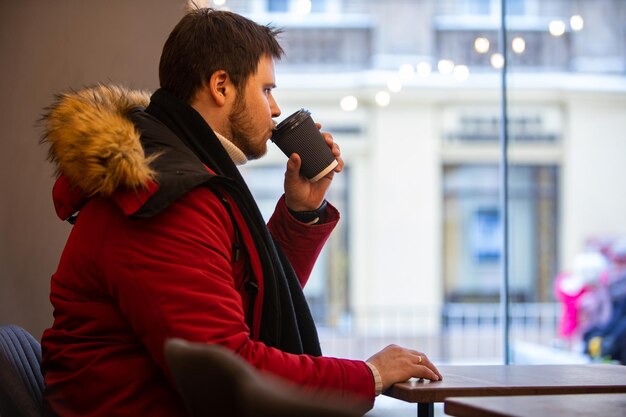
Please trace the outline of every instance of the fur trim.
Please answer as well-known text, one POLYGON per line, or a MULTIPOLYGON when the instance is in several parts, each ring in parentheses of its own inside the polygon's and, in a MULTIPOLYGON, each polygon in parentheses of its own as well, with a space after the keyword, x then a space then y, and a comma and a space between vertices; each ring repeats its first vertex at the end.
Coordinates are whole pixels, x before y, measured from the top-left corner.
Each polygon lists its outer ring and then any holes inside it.
POLYGON ((149 165, 154 157, 146 158, 140 142, 140 134, 126 115, 131 110, 140 106, 147 106, 149 99, 149 93, 132 91, 116 86, 99 85, 95 87, 58 95, 42 119, 44 130, 41 143, 49 145, 49 159, 56 164, 56 175, 66 175, 71 182, 89 196, 97 195, 108 196, 121 186, 133 189, 144 187, 155 175, 149 165))

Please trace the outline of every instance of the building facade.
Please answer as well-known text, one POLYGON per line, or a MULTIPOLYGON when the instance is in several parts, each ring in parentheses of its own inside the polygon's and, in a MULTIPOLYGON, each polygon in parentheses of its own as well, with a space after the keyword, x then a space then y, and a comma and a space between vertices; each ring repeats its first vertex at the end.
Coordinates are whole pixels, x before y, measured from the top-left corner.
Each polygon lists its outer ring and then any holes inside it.
MULTIPOLYGON (((501 72, 504 58, 499 48, 500 0, 363 0, 230 0, 214 7, 227 7, 257 21, 282 27, 286 57, 277 65, 278 88, 275 92, 285 116, 304 106, 333 134, 342 148, 347 170, 338 176, 330 199, 343 211, 343 221, 324 252, 308 294, 319 323, 338 328, 348 325, 372 334, 434 334, 440 331, 446 305, 453 303, 498 303, 502 272, 500 153, 501 72)), ((626 178, 626 35, 626 2, 618 0, 574 1, 507 0, 507 130, 509 141, 509 275, 511 299, 521 303, 554 303, 554 277, 596 238, 626 235, 626 193, 617 191, 619 178, 626 178)), ((268 214, 280 187, 285 157, 273 148, 267 158, 246 166, 245 173, 268 214)))

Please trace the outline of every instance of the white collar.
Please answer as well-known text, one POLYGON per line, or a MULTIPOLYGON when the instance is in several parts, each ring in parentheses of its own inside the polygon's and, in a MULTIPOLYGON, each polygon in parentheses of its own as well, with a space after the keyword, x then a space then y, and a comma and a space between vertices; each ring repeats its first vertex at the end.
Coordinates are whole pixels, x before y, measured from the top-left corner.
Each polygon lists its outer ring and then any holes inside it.
POLYGON ((218 139, 228 154, 235 165, 244 165, 248 160, 244 153, 234 144, 228 139, 219 133, 214 131, 218 139))

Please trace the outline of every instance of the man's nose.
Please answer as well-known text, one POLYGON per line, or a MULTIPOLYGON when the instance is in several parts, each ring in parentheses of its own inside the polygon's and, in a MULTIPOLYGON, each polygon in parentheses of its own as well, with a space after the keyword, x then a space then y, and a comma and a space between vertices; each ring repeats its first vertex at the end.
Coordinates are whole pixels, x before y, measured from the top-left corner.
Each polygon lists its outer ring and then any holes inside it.
POLYGON ((281 113, 281 111, 278 105, 272 96, 271 103, 271 113, 273 118, 279 117, 281 113))

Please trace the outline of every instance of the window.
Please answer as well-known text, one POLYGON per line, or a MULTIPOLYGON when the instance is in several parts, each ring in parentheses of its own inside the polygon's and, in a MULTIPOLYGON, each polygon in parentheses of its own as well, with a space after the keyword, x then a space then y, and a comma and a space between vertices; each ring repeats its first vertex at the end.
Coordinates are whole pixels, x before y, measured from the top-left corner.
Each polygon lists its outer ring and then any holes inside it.
MULTIPOLYGON (((626 2, 615 1, 601 7, 594 2, 554 0, 459 0, 312 1, 310 15, 302 19, 278 15, 294 11, 295 0, 271 2, 277 19, 285 17, 283 43, 287 56, 276 66, 281 108, 315 107, 331 117, 319 118, 329 130, 351 116, 339 107, 340 100, 350 94, 358 99, 358 111, 365 115, 354 129, 362 147, 351 151, 336 132, 350 168, 349 179, 337 200, 343 203, 340 243, 330 243, 319 265, 320 286, 307 289, 316 317, 327 327, 321 338, 327 354, 363 358, 375 343, 405 342, 432 353, 433 360, 501 362, 503 357, 499 319, 503 259, 508 256, 512 322, 522 327, 510 339, 516 362, 535 359, 521 351, 524 341, 557 355, 543 358, 547 362, 567 351, 581 361, 586 358, 581 349, 582 330, 563 340, 557 331, 560 305, 554 291, 555 277, 570 270, 581 251, 594 250, 608 258, 622 250, 613 242, 626 233, 626 193, 620 193, 619 180, 626 177, 626 143, 620 135, 626 130, 626 58, 623 24, 626 20, 626 2), (503 87, 499 38, 501 3, 505 1, 507 14, 507 84, 503 87), (505 166, 508 170, 508 252, 501 241, 504 214, 500 176, 505 166), (506 130, 509 138, 506 165, 500 165, 502 92, 507 92, 506 130), (566 29, 561 35, 548 29, 552 20, 566 29), (334 326, 343 313, 349 326, 334 326)), ((261 174, 256 180, 282 184, 282 162, 273 178, 261 174)), ((263 12, 269 10, 269 0, 248 1, 263 12)), ((266 205, 273 210, 275 195, 266 205)))
POLYGON ((277 12, 287 12, 288 10, 289 0, 266 0, 268 1, 267 6, 268 11, 276 13, 277 12))
MULTIPOLYGON (((499 197, 499 170, 497 165, 460 164, 444 166, 444 255, 445 299, 452 302, 466 301, 497 302, 499 296, 502 254, 502 224, 499 197)), ((554 166, 535 166, 511 166, 509 185, 510 233, 512 237, 510 241, 511 277, 511 295, 516 301, 549 302, 552 298, 552 279, 556 274, 555 266, 558 262, 558 249, 557 244, 558 228, 556 217, 558 205, 558 168, 554 166)))

